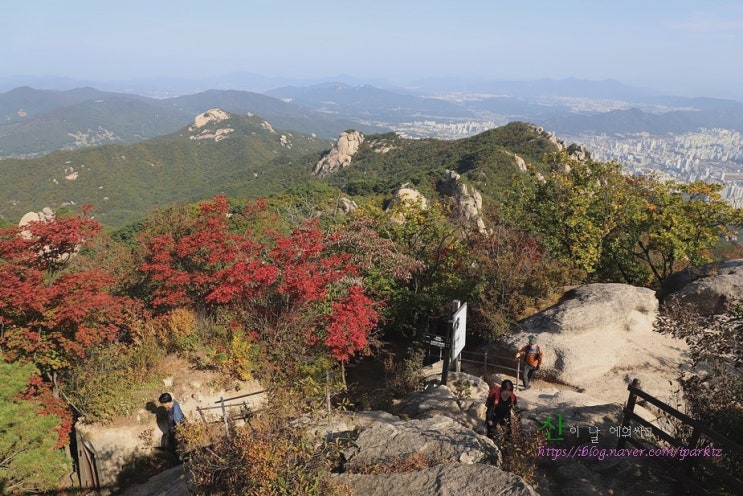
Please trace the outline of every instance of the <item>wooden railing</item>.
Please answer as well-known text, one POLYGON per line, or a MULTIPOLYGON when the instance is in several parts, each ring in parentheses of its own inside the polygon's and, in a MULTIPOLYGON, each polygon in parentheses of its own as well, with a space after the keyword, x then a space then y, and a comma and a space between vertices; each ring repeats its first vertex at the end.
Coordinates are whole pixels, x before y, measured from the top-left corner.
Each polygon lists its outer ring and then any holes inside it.
MULTIPOLYGON (((631 428, 631 423, 636 422, 651 430, 654 435, 676 448, 689 450, 700 449, 702 454, 705 448, 711 448, 729 456, 736 456, 743 460, 743 447, 720 434, 710 429, 702 423, 690 417, 642 390, 638 379, 634 379, 628 387, 629 395, 627 403, 623 410, 623 417, 622 428, 631 428), (638 398, 639 397, 692 429, 688 442, 665 431, 644 419, 634 411, 638 398), (701 441, 707 440, 706 444, 701 441)), ((701 485, 694 475, 695 469, 700 469, 723 484, 733 494, 743 494, 743 481, 715 462, 717 457, 700 456, 684 456, 682 461, 678 464, 673 464, 669 467, 676 473, 678 483, 697 494, 711 494, 709 490, 701 485)), ((642 447, 641 443, 629 437, 621 437, 617 444, 618 450, 628 443, 638 447, 642 447)), ((688 451, 689 455, 694 452, 688 451)))
POLYGON ((266 390, 263 390, 229 398, 221 398, 215 402, 218 406, 206 407, 197 407, 196 409, 204 423, 210 422, 203 412, 214 409, 221 409, 221 419, 224 425, 225 433, 229 438, 230 432, 230 421, 237 420, 249 420, 257 410, 252 409, 245 401, 234 403, 228 403, 236 400, 264 393, 266 390), (237 412, 233 411, 237 408, 237 412))
POLYGON ((514 382, 516 390, 520 390, 521 364, 521 360, 514 358, 513 355, 507 355, 484 352, 474 352, 463 350, 460 355, 461 362, 482 366, 483 377, 487 377, 488 374, 494 371, 507 374, 517 379, 514 382))
POLYGON ((75 430, 75 436, 77 452, 76 454, 78 481, 81 488, 88 488, 97 489, 101 488, 97 463, 97 453, 93 447, 84 437, 79 431, 75 430))

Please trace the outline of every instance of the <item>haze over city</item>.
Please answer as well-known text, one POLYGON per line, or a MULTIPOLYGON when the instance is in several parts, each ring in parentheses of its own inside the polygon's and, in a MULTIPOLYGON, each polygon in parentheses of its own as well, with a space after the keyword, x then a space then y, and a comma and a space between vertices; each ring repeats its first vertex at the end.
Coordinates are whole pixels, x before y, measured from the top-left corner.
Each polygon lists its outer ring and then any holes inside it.
POLYGON ((743 4, 734 0, 677 1, 672 3, 639 1, 605 2, 570 0, 559 2, 512 2, 485 0, 461 2, 437 0, 342 2, 333 0, 303 1, 223 1, 209 4, 202 1, 156 2, 137 0, 121 2, 39 0, 32 2, 13 2, 3 6, 4 43, 0 46, 0 77, 36 77, 57 76, 94 81, 120 81, 161 78, 201 78, 241 72, 276 77, 316 80, 345 75, 372 84, 378 81, 407 84, 426 78, 465 78, 510 81, 546 78, 615 79, 624 83, 684 96, 705 96, 743 100, 743 69, 738 62, 743 58, 743 4))

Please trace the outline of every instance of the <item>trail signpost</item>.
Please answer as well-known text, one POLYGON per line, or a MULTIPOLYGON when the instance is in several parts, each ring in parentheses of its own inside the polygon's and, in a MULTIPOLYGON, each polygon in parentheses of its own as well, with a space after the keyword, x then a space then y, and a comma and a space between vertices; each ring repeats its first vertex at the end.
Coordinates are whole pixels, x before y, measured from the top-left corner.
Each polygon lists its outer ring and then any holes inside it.
POLYGON ((452 301, 452 318, 448 320, 445 329, 438 329, 440 333, 442 330, 444 335, 437 333, 427 333, 423 334, 422 339, 423 343, 443 350, 443 366, 441 383, 446 386, 448 378, 448 371, 453 360, 457 362, 457 371, 460 371, 460 362, 459 357, 465 345, 466 331, 467 303, 461 304, 459 300, 452 301))
MULTIPOLYGON (((441 381, 442 385, 446 385, 448 381, 448 373, 451 361, 454 360, 458 361, 459 356, 465 344, 466 328, 466 320, 467 304, 461 304, 459 300, 453 300, 452 305, 453 315, 450 321, 449 332, 450 340, 449 353, 445 353, 441 381)), ((458 365, 457 370, 460 370, 458 365)))
POLYGON ((423 334, 423 342, 428 345, 440 348, 446 349, 450 347, 451 343, 451 338, 448 336, 443 336, 429 333, 423 334))
POLYGON ((465 345, 467 312, 467 303, 465 303, 460 306, 459 301, 455 300, 453 304, 454 314, 452 318, 452 337, 451 356, 452 360, 457 360, 465 345))

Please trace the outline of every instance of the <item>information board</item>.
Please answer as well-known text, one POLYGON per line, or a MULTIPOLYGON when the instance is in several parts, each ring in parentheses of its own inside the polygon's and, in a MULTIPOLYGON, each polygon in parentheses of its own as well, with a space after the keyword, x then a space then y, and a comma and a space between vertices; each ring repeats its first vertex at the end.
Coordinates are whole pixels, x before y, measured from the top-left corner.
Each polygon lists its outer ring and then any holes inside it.
POLYGON ((467 303, 463 303, 454 314, 452 320, 452 335, 451 356, 452 360, 456 359, 463 349, 465 345, 466 331, 467 303))

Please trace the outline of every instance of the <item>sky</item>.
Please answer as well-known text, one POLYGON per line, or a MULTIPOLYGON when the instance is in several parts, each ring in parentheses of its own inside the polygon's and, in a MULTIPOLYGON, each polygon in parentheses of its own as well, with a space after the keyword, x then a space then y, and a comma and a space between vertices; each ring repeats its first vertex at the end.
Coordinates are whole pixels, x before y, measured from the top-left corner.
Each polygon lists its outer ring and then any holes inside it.
POLYGON ((421 79, 458 77, 508 81, 575 78, 594 80, 610 79, 685 96, 704 96, 743 99, 743 0, 613 0, 377 0, 355 1, 317 0, 128 0, 124 1, 88 0, 5 0, 1 11, 0 76, 61 76, 98 81, 117 81, 150 78, 198 78, 241 72, 281 78, 326 79, 343 74, 363 80, 386 80, 400 84, 421 79))

